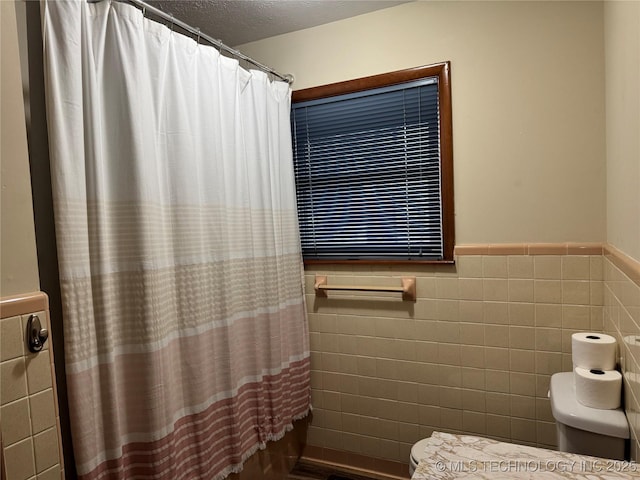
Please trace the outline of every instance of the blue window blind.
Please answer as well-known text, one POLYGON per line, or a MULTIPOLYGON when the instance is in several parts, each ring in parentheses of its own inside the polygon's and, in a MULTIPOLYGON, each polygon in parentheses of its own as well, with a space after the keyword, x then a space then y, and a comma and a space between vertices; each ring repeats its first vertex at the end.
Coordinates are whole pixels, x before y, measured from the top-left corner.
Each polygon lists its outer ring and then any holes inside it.
POLYGON ((307 259, 361 260, 365 259, 410 260, 439 260, 443 258, 443 241, 438 90, 437 76, 411 82, 354 93, 295 103, 292 108, 292 125, 297 198, 303 256, 307 259))

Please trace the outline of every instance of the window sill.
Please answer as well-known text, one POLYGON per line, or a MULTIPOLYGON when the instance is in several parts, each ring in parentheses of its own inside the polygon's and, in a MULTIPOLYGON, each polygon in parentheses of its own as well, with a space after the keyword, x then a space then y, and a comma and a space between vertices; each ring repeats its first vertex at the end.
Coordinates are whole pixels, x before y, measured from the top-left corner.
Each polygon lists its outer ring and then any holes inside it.
POLYGON ((304 266, 323 265, 455 265, 455 259, 433 260, 387 260, 383 259, 377 260, 372 259, 354 260, 310 259, 304 259, 304 266))

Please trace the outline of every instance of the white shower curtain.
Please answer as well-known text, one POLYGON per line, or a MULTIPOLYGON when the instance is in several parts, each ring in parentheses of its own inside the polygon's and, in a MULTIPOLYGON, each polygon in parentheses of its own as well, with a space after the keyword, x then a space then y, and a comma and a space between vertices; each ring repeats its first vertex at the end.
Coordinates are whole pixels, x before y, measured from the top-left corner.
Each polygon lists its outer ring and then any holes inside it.
POLYGON ((308 332, 304 303, 289 120, 290 88, 285 82, 270 82, 264 73, 240 69, 238 62, 146 18, 133 6, 115 2, 47 1, 43 18, 47 104, 57 237, 63 298, 65 353, 74 452, 80 479, 216 479, 241 469, 241 462, 268 440, 279 438, 310 409, 308 332))

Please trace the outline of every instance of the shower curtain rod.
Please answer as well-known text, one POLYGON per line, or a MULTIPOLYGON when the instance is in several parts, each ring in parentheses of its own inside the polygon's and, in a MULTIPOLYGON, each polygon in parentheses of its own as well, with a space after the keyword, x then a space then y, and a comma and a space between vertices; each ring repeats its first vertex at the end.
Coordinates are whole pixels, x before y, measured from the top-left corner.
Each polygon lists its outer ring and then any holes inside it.
MULTIPOLYGON (((292 74, 281 74, 274 70, 252 59, 241 52, 226 45, 221 41, 213 38, 201 32, 199 28, 195 28, 176 18, 172 15, 165 12, 141 0, 115 0, 126 3, 130 3, 141 9, 144 13, 148 12, 173 24, 195 36, 199 39, 203 39, 220 49, 225 51, 235 57, 245 61, 255 66, 264 72, 272 75, 290 84, 295 80, 292 74)), ((86 0, 90 3, 97 3, 104 0, 86 0)))

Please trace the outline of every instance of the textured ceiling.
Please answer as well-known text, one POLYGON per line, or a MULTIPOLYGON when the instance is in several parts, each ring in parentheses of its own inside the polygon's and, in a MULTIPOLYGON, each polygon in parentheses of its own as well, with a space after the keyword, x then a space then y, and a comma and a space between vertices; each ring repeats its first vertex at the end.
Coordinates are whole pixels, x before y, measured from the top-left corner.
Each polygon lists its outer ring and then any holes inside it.
POLYGON ((147 2, 196 28, 200 28, 202 32, 232 47, 246 43, 355 16, 407 2, 407 0, 156 0, 147 2))

